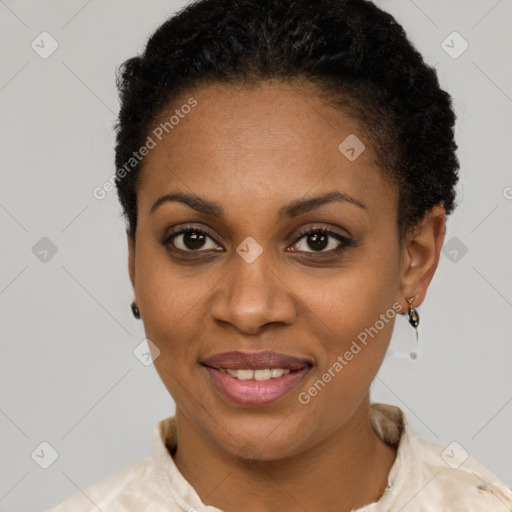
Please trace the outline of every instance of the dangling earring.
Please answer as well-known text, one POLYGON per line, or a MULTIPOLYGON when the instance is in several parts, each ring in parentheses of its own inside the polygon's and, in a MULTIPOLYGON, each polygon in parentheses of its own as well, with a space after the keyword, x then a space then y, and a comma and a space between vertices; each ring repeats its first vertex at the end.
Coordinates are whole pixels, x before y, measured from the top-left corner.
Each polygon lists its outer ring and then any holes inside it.
POLYGON ((406 300, 409 304, 409 309, 407 310, 409 322, 416 330, 419 324, 419 316, 417 312, 417 311, 412 304, 414 300, 414 296, 413 298, 406 299, 406 300))
POLYGON ((419 353, 418 349, 419 342, 418 327, 420 319, 419 320, 419 315, 417 311, 413 305, 414 297, 404 299, 408 302, 409 306, 407 313, 409 322, 415 329, 416 335, 416 339, 415 350, 409 353, 410 358, 414 360, 418 359, 419 353))
POLYGON ((136 319, 140 319, 141 317, 140 312, 135 302, 132 302, 131 305, 131 307, 133 315, 136 319))
POLYGON ((422 356, 422 351, 419 342, 419 315, 416 309, 413 305, 414 297, 404 299, 410 305, 405 312, 401 307, 400 314, 403 315, 408 314, 408 321, 415 329, 415 340, 414 347, 411 349, 411 341, 406 333, 403 338, 397 335, 397 339, 394 343, 392 342, 386 353, 386 357, 403 360, 416 361, 420 360, 422 356), (402 339, 407 341, 402 342, 402 339))

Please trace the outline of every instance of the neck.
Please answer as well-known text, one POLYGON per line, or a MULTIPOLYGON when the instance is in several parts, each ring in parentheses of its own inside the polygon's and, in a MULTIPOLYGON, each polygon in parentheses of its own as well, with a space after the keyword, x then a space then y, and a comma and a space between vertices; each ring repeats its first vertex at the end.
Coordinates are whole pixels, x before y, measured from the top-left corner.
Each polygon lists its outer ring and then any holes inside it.
POLYGON ((227 453, 196 429, 178 407, 176 413, 178 448, 173 460, 183 476, 194 488, 204 504, 214 506, 226 512, 239 511, 242 503, 244 510, 252 512, 283 512, 300 510, 330 512, 347 512, 379 500, 387 483, 387 477, 396 456, 396 449, 385 444, 372 429, 369 420, 370 407, 368 398, 359 407, 346 425, 300 454, 281 460, 244 460, 227 453))

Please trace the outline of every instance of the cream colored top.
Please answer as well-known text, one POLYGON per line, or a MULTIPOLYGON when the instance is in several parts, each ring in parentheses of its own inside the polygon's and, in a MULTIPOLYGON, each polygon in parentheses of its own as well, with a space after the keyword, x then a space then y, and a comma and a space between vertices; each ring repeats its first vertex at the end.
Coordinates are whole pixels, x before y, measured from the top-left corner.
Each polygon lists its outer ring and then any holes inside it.
MULTIPOLYGON (((352 512, 512 512, 512 490, 488 470, 468 455, 460 445, 452 443, 446 447, 417 437, 400 408, 388 404, 372 403, 371 407, 370 420, 372 427, 382 440, 391 445, 398 445, 397 456, 388 476, 388 485, 380 500, 352 512)), ((176 447, 175 418, 171 416, 158 422, 153 429, 150 456, 76 494, 49 512, 110 512, 223 512, 218 508, 203 504, 195 490, 178 470, 169 452, 176 447)))

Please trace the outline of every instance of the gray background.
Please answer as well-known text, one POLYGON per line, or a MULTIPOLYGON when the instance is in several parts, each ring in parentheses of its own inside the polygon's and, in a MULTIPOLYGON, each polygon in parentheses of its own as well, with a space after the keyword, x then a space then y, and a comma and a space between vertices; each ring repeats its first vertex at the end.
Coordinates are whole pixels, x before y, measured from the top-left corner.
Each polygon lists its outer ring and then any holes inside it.
MULTIPOLYGON (((124 225, 114 191, 101 201, 94 198, 91 191, 113 174, 113 125, 118 106, 114 77, 115 67, 142 48, 148 36, 166 17, 187 2, 168 1, 100 0, 34 1, 0 0, 1 67, 0 78, 2 177, 0 192, 1 251, 0 288, 1 336, 0 381, 0 511, 30 511, 48 509, 69 496, 147 456, 152 428, 157 421, 174 413, 174 404, 151 365, 146 367, 132 352, 145 339, 142 323, 132 318, 129 306, 132 296, 127 271, 127 254, 124 225), (60 46, 45 60, 30 46, 43 30, 49 32, 60 46), (48 442, 59 455, 47 470, 39 466, 51 462, 51 450, 40 442, 48 442)), ((461 167, 458 210, 448 222, 447 243, 426 302, 421 306, 420 359, 415 362, 399 355, 414 345, 413 329, 400 316, 390 350, 398 356, 387 357, 372 387, 372 400, 400 405, 419 435, 445 445, 455 440, 471 455, 512 486, 512 342, 512 271, 512 241, 510 223, 512 213, 511 136, 512 108, 511 41, 512 1, 506 0, 454 1, 388 0, 377 3, 397 17, 428 62, 437 67, 442 86, 454 96, 461 167), (456 30, 470 45, 457 59, 452 56, 463 48, 461 39, 448 38, 449 56, 441 43, 456 30)))

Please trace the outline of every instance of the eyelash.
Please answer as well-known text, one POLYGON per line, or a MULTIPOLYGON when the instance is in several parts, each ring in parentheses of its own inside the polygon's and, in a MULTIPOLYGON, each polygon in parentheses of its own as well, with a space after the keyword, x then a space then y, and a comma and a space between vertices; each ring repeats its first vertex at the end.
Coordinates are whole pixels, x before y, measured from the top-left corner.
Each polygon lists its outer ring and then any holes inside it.
MULTIPOLYGON (((340 243, 338 247, 329 251, 296 251, 297 253, 304 254, 310 254, 339 255, 347 248, 355 245, 353 241, 337 232, 336 232, 324 227, 310 227, 299 235, 291 245, 295 245, 301 240, 311 234, 320 234, 327 235, 339 241, 340 243)), ((194 251, 193 250, 185 251, 172 246, 171 241, 176 237, 182 234, 195 233, 207 236, 219 245, 213 236, 203 229, 198 228, 194 226, 186 226, 186 227, 176 232, 171 233, 166 236, 162 243, 171 250, 183 254, 183 253, 198 254, 209 251, 200 250, 194 251)))

